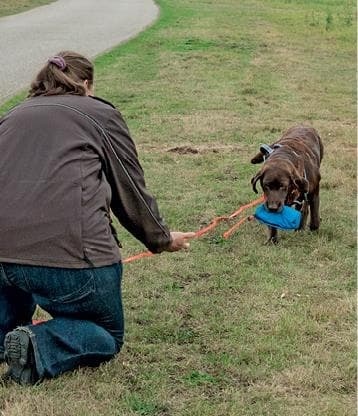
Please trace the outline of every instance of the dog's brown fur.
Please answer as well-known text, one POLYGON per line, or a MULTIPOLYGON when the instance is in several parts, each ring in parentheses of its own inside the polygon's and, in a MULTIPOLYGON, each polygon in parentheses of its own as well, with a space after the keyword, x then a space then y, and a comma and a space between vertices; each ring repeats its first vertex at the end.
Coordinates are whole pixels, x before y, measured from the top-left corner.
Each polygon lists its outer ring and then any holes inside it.
MULTIPOLYGON (((314 128, 302 126, 294 126, 285 132, 280 139, 270 146, 275 149, 268 158, 264 161, 264 156, 261 151, 251 159, 251 163, 264 163, 260 171, 252 178, 251 183, 255 192, 257 193, 256 184, 259 179, 265 196, 265 203, 268 210, 272 212, 277 212, 282 208, 284 204, 291 205, 295 199, 299 198, 304 199, 303 195, 307 194, 308 202, 302 208, 302 218, 300 229, 304 229, 309 211, 310 209, 310 230, 317 230, 320 224, 319 207, 320 164, 323 156, 323 146, 320 136, 314 128), (274 147, 278 145, 281 147, 274 147)), ((277 244, 277 229, 270 227, 269 241, 277 244)))

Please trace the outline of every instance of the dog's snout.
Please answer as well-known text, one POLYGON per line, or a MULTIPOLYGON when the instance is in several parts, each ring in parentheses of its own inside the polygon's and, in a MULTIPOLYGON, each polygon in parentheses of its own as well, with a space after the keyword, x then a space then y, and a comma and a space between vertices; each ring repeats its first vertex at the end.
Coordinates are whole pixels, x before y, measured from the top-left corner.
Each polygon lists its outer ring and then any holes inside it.
POLYGON ((278 201, 267 201, 266 203, 266 207, 268 211, 273 212, 280 212, 282 210, 283 206, 282 202, 278 201))

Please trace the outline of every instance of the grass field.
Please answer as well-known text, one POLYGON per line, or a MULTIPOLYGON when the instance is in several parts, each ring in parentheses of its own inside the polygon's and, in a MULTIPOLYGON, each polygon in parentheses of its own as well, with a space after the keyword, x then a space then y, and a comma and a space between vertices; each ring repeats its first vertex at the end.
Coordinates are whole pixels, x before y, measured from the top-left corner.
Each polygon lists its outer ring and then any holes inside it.
MULTIPOLYGON (((165 254, 126 265, 124 291, 127 334, 125 347, 118 357, 97 369, 82 369, 32 388, 0 387, 0 415, 5 416, 85 416, 155 416, 350 416, 356 414, 356 34, 356 4, 349 0, 158 0, 162 14, 155 25, 137 38, 97 59, 97 94, 113 102, 122 112, 136 141, 149 188, 156 196, 164 216, 172 229, 197 230, 217 215, 228 214, 255 197, 249 182, 258 169, 248 162, 261 143, 270 143, 290 126, 300 123, 312 125, 319 131, 325 146, 325 155, 322 166, 321 227, 318 233, 281 233, 279 246, 265 246, 266 230, 261 224, 247 223, 227 241, 220 237, 226 226, 193 243, 189 253, 165 254)), ((120 228, 124 258, 144 249, 120 228)), ((24 96, 19 96, 0 109, 1 113, 24 96)))
POLYGON ((0 0, 0 17, 14 14, 26 11, 36 7, 51 3, 56 0, 0 0))

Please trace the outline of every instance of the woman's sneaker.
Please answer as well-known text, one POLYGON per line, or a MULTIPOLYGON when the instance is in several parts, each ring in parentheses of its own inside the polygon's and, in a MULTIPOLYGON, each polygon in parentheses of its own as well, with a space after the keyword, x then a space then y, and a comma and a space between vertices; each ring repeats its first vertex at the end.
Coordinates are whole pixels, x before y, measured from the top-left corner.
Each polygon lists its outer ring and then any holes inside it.
POLYGON ((21 385, 34 385, 38 380, 36 369, 33 349, 29 334, 25 330, 17 329, 6 335, 4 344, 5 348, 4 354, 6 363, 8 364, 9 368, 6 374, 6 378, 12 380, 21 385))

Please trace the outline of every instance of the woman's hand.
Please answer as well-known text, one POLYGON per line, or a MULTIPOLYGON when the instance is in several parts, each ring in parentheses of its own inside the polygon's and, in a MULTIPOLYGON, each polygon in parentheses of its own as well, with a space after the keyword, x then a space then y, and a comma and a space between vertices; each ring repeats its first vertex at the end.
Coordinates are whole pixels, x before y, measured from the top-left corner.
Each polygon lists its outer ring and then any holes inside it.
POLYGON ((188 249, 190 245, 188 241, 188 240, 192 239, 197 235, 193 232, 172 232, 170 233, 171 237, 171 242, 167 248, 166 251, 172 252, 181 250, 182 249, 188 249))

